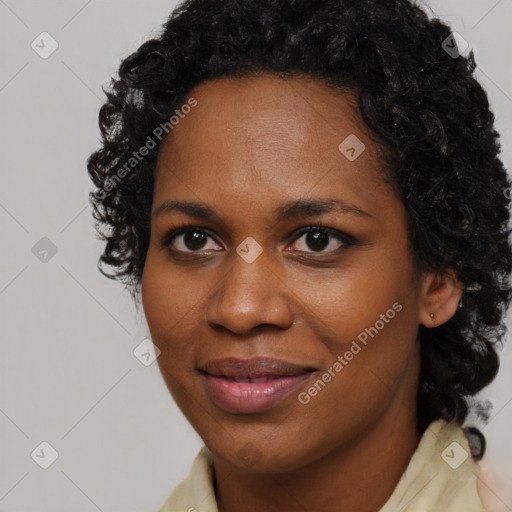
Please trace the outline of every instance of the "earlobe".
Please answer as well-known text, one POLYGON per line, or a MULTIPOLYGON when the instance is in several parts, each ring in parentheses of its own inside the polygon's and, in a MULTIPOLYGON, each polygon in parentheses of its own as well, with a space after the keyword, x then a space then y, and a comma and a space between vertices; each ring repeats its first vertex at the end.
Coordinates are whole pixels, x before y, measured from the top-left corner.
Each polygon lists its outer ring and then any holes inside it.
POLYGON ((463 285, 457 278, 454 272, 451 271, 443 274, 435 273, 430 273, 424 276, 422 283, 420 302, 419 319, 419 323, 429 328, 440 326, 452 318, 456 311, 462 298, 463 289, 463 285))

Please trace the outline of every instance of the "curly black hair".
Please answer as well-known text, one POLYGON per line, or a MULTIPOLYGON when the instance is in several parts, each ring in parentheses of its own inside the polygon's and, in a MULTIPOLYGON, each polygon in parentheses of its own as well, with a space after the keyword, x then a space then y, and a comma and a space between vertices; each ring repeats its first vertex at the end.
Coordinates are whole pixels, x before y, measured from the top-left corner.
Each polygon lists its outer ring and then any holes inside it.
POLYGON ((348 88, 357 93, 359 110, 371 134, 387 148, 387 168, 408 213, 410 243, 420 270, 452 271, 465 287, 462 305, 448 322, 435 328, 418 327, 422 360, 417 402, 418 428, 422 431, 435 419, 455 420, 462 425, 470 409, 472 397, 495 378, 499 366, 498 349, 506 333, 503 318, 510 301, 511 248, 509 238, 510 181, 499 156, 501 149, 487 95, 473 75, 476 67, 473 52, 458 55, 451 29, 410 0, 205 0, 185 0, 171 14, 159 36, 148 41, 121 62, 118 75, 104 92, 107 98, 98 115, 103 145, 88 158, 88 172, 96 188, 90 195, 96 229, 106 245, 97 265, 105 276, 122 281, 135 299, 140 298, 140 286, 149 243, 154 174, 163 128, 169 133, 171 114, 181 115, 185 98, 196 85, 211 79, 269 72, 282 77, 306 75, 333 87, 348 88))

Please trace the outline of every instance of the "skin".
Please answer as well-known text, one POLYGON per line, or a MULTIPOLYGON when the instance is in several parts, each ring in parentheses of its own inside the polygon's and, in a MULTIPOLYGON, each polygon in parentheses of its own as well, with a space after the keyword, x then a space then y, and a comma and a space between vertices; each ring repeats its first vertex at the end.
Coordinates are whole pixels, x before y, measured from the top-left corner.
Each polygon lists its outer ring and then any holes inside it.
POLYGON ((381 150, 359 115, 353 93, 330 89, 317 79, 296 76, 285 80, 265 74, 233 79, 218 79, 200 84, 190 94, 198 103, 162 141, 156 173, 150 243, 142 281, 143 306, 153 342, 161 351, 158 361, 164 379, 178 406, 213 454, 219 511, 342 511, 377 512, 391 495, 422 435, 416 429, 416 397, 420 365, 418 324, 430 327, 446 322, 454 313, 461 295, 461 286, 451 274, 419 273, 414 265, 408 242, 406 211, 393 187, 385 179, 381 150), (270 356, 317 369, 299 391, 308 390, 366 328, 372 326, 397 302, 403 307, 308 404, 301 404, 295 392, 270 410, 252 414, 228 413, 209 400, 199 368, 205 362, 224 357, 270 356), (298 199, 338 199, 362 211, 335 211, 275 221, 276 208, 298 199), (155 215, 159 205, 168 200, 192 201, 209 206, 219 218, 203 219, 172 210, 155 215), (300 228, 321 225, 349 235, 358 242, 349 246, 331 235, 321 250, 308 243, 300 228), (182 234, 163 247, 162 243, 169 230, 186 225, 200 227, 208 234, 202 247, 186 245, 182 234), (348 160, 337 147, 349 134, 355 134, 367 147, 355 161, 348 160), (235 250, 248 237, 254 238, 264 250, 254 262, 248 264, 235 250))

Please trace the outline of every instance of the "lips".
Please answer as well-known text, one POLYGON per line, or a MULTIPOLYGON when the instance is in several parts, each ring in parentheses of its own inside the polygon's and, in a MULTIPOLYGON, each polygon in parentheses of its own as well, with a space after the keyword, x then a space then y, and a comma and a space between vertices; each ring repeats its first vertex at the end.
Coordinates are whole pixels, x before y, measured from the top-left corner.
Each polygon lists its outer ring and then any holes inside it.
POLYGON ((228 358, 220 359, 208 362, 200 369, 211 376, 228 377, 235 379, 257 379, 266 377, 271 378, 299 375, 315 370, 308 366, 302 366, 281 360, 267 357, 257 357, 246 360, 233 358, 228 358))
POLYGON ((225 411, 232 413, 256 413, 270 409, 284 400, 310 378, 315 370, 307 366, 302 366, 276 359, 261 357, 245 360, 233 358, 220 359, 206 363, 200 370, 203 376, 207 394, 213 403, 225 411))

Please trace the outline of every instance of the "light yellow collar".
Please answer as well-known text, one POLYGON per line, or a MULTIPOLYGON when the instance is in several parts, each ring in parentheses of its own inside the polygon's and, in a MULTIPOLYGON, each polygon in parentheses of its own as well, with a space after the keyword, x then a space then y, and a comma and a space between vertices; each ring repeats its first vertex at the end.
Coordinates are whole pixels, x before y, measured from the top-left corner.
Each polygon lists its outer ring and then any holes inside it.
MULTIPOLYGON (((431 423, 421 438, 420 442, 407 467, 391 496, 379 512, 486 512, 477 493, 477 478, 479 474, 479 467, 471 458, 469 446, 463 430, 455 423, 448 423, 442 419, 431 423)), ((193 463, 188 477, 175 488, 158 512, 218 512, 213 485, 213 469, 211 452, 203 445, 193 463)))

